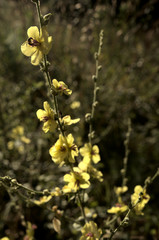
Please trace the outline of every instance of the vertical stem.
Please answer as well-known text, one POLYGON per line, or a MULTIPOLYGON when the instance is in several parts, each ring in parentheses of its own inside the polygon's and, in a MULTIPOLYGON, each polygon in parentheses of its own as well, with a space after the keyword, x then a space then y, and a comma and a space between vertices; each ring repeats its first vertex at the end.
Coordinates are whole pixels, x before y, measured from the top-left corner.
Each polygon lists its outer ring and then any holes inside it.
POLYGON ((126 134, 126 138, 124 142, 125 148, 125 156, 123 160, 123 169, 121 170, 122 178, 122 187, 123 187, 125 186, 127 181, 126 174, 127 170, 127 166, 129 151, 129 143, 131 131, 131 121, 132 120, 128 119, 128 130, 126 134))
POLYGON ((94 116, 96 104, 97 94, 97 90, 98 90, 97 86, 97 82, 100 68, 102 67, 100 66, 99 65, 99 61, 98 59, 101 53, 101 49, 103 44, 103 30, 101 30, 100 35, 99 43, 98 52, 95 53, 96 68, 95 75, 92 77, 94 81, 94 87, 93 96, 93 100, 91 112, 89 127, 89 132, 88 136, 90 145, 92 145, 93 131, 93 123, 92 123, 94 116))
POLYGON ((77 193, 80 206, 81 211, 84 219, 85 221, 85 223, 87 223, 87 219, 85 214, 82 202, 79 191, 78 193, 77 193))
POLYGON ((42 27, 42 23, 41 19, 42 17, 40 7, 40 2, 41 1, 37 0, 36 4, 35 2, 36 6, 37 12, 39 20, 40 28, 42 27))

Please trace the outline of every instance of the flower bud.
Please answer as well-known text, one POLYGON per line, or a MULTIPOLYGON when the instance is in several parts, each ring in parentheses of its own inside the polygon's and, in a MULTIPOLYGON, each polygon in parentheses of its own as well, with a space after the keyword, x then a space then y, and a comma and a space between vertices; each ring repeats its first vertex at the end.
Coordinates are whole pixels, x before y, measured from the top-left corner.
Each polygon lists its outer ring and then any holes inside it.
POLYGON ((94 75, 93 74, 92 79, 93 81, 97 80, 96 76, 94 75))
POLYGON ((48 189, 44 189, 43 192, 44 195, 49 195, 49 193, 48 189))
POLYGON ((17 184, 17 180, 16 179, 12 179, 11 181, 12 182, 10 183, 17 184))
POLYGON ((95 60, 99 59, 98 58, 98 53, 96 51, 94 55, 95 60))
POLYGON ((52 15, 53 14, 49 13, 43 16, 43 20, 42 25, 47 25, 50 19, 50 18, 52 15))
POLYGON ((128 226, 129 222, 129 218, 127 217, 125 217, 123 224, 124 227, 128 226))
POLYGON ((87 113, 85 116, 85 121, 89 123, 91 120, 91 113, 87 113))
POLYGON ((96 107, 98 103, 98 101, 95 101, 93 104, 94 107, 96 107))
POLYGON ((100 64, 98 67, 99 72, 102 68, 102 66, 100 64))

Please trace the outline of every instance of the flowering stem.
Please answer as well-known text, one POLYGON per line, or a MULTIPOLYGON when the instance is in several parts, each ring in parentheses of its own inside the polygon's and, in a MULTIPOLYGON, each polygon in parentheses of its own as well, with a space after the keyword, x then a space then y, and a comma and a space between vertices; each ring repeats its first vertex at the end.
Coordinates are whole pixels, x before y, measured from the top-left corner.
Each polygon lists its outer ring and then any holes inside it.
MULTIPOLYGON (((60 129, 60 131, 64 138, 67 146, 68 145, 67 140, 67 139, 63 130, 60 120, 58 104, 57 97, 53 92, 52 89, 52 84, 50 74, 48 69, 47 58, 47 57, 48 56, 44 55, 43 60, 43 65, 44 63, 43 69, 44 75, 49 85, 50 90, 53 97, 54 102, 54 106, 57 117, 57 121, 60 129)), ((38 0, 36 2, 36 6, 38 14, 39 21, 40 23, 40 27, 42 27, 42 17, 40 7, 40 1, 38 0)), ((87 222, 84 210, 81 199, 80 194, 81 193, 77 193, 78 198, 81 211, 84 218, 85 222, 87 222)), ((98 78, 98 73, 99 69, 98 64, 98 59, 96 62, 96 75, 98 78)), ((94 98, 93 102, 97 101, 96 100, 96 95, 97 87, 96 89, 96 84, 95 82, 94 98)), ((94 107, 92 110, 92 119, 94 115, 94 107)), ((73 172, 73 168, 70 162, 70 167, 73 172)), ((92 132, 92 125, 90 128, 90 132, 92 132)), ((100 55, 100 49, 98 51, 98 55, 100 55)), ((100 46, 99 49, 102 46, 100 42, 100 46)))
MULTIPOLYGON (((54 102, 53 102, 56 114, 57 114, 57 119, 60 130, 63 136, 65 136, 64 133, 64 131, 63 131, 61 123, 60 123, 58 106, 57 97, 56 98, 55 94, 53 94, 52 90, 52 86, 50 74, 48 68, 47 60, 47 56, 45 54, 43 58, 44 69, 45 77, 49 85, 50 90, 53 97, 54 102)), ((35 2, 36 6, 38 15, 40 25, 40 29, 42 26, 42 16, 40 8, 40 2, 41 1, 37 0, 36 4, 35 2)))
MULTIPOLYGON (((114 231, 113 229, 109 238, 107 239, 109 240, 113 239, 112 238, 115 234, 120 228, 121 227, 128 224, 129 218, 129 216, 131 212, 137 205, 137 204, 141 202, 141 198, 140 195, 137 201, 134 205, 130 207, 124 218, 120 223, 116 229, 114 231)), ((157 169, 157 170, 153 177, 149 177, 145 180, 145 184, 144 188, 145 188, 152 183, 157 176, 159 176, 159 169, 157 169)))
POLYGON ((131 127, 131 121, 132 120, 128 119, 128 130, 126 134, 126 138, 124 142, 125 148, 125 156, 123 160, 123 169, 121 169, 122 179, 122 186, 123 188, 126 184, 127 180, 126 175, 127 169, 127 165, 129 152, 129 148, 128 148, 131 131, 132 130, 131 127))
POLYGON ((97 104, 96 97, 97 99, 97 92, 98 90, 97 83, 99 72, 99 71, 101 68, 101 66, 99 66, 99 56, 100 56, 103 43, 103 30, 101 30, 100 34, 99 43, 98 52, 95 53, 96 70, 95 75, 92 76, 93 81, 94 79, 94 83, 93 100, 91 112, 89 126, 89 132, 88 136, 89 140, 89 142, 92 146, 93 131, 93 127, 92 122, 94 117, 95 109, 95 108, 97 104))
POLYGON ((35 2, 38 15, 39 20, 40 28, 42 27, 42 20, 41 22, 42 17, 40 7, 40 1, 38 0, 35 2))
POLYGON ((46 78, 48 82, 50 89, 51 91, 51 79, 50 74, 48 70, 47 61, 47 57, 45 54, 43 59, 44 61, 44 71, 46 75, 46 78))
POLYGON ((27 191, 28 192, 35 194, 42 195, 43 195, 45 194, 41 191, 37 191, 24 186, 22 184, 18 183, 16 179, 13 179, 8 176, 3 176, 5 177, 0 177, 0 182, 1 180, 3 184, 7 189, 8 185, 4 182, 7 182, 12 186, 19 188, 21 188, 27 191))

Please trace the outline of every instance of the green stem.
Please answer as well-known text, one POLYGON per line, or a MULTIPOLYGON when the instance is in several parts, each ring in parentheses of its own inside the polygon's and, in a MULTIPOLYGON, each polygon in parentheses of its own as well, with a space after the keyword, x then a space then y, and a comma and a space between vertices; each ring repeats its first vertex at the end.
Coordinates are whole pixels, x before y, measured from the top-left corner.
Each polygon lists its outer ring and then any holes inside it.
POLYGON ((97 88, 97 82, 99 74, 100 67, 99 64, 99 57, 101 53, 101 50, 103 42, 103 30, 101 30, 100 35, 99 43, 98 52, 95 53, 95 61, 96 66, 95 75, 92 77, 94 81, 94 87, 93 96, 93 100, 92 104, 90 120, 89 125, 89 132, 88 136, 90 145, 92 145, 93 131, 93 118, 94 118, 96 103, 98 86, 97 88))
POLYGON ((124 187, 126 185, 127 179, 126 177, 127 167, 129 152, 129 143, 131 131, 131 121, 132 120, 128 119, 128 130, 126 134, 126 138, 124 142, 125 148, 125 155, 123 161, 123 169, 121 170, 122 178, 122 187, 124 187))
POLYGON ((37 0, 36 4, 35 2, 36 6, 37 12, 39 20, 40 28, 42 28, 42 20, 41 22, 42 16, 40 8, 40 2, 41 1, 37 0))
POLYGON ((18 183, 16 179, 11 179, 10 177, 6 176, 4 177, 0 177, 0 181, 2 181, 2 182, 5 186, 5 188, 9 188, 8 187, 5 183, 7 181, 9 181, 10 186, 11 184, 14 185, 14 186, 19 188, 19 187, 31 193, 37 194, 40 195, 44 195, 42 191, 37 191, 24 186, 22 184, 18 183))
POLYGON ((85 214, 82 202, 79 191, 77 194, 78 198, 81 211, 82 215, 84 219, 85 223, 87 223, 87 219, 85 214))

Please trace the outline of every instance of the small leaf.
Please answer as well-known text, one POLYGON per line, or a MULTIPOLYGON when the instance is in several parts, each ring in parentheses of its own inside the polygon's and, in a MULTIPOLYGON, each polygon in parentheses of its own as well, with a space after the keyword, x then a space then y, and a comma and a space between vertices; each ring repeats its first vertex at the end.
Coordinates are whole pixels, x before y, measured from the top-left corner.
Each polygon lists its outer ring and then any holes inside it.
POLYGON ((61 221, 58 219, 54 217, 53 220, 53 226, 54 230, 58 233, 60 233, 61 229, 61 221))

